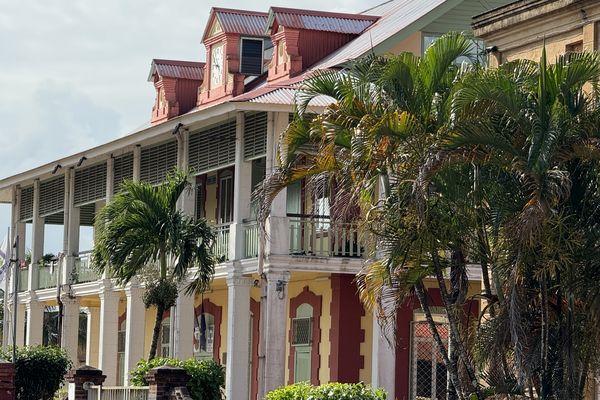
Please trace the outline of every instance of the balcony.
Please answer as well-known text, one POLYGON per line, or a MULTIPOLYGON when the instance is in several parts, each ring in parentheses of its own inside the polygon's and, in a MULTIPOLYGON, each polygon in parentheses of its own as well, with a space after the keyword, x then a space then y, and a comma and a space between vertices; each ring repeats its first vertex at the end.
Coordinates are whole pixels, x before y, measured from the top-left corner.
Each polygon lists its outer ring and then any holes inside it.
POLYGON ((28 281, 29 269, 27 268, 21 268, 19 271, 19 292, 27 291, 28 287, 28 281))
POLYGON ((258 257, 259 237, 258 225, 256 221, 245 221, 242 226, 243 237, 244 243, 244 248, 243 259, 255 258, 258 257))
POLYGON ((59 279, 58 274, 58 265, 45 264, 38 267, 37 272, 38 270, 38 289, 45 289, 49 288, 56 287, 59 279))
POLYGON ((230 224, 226 223, 227 224, 220 224, 214 226, 213 230, 215 234, 215 241, 213 245, 213 253, 218 263, 224 262, 229 260, 229 244, 230 228, 230 224))
POLYGON ((82 283, 95 281, 99 279, 100 277, 97 272, 92 269, 92 264, 91 251, 86 251, 84 252, 80 252, 78 256, 75 260, 72 279, 73 283, 82 283))
POLYGON ((324 257, 348 257, 359 258, 363 256, 364 248, 360 241, 358 226, 356 223, 332 223, 328 216, 294 214, 288 214, 289 219, 290 239, 290 255, 298 255, 324 257))

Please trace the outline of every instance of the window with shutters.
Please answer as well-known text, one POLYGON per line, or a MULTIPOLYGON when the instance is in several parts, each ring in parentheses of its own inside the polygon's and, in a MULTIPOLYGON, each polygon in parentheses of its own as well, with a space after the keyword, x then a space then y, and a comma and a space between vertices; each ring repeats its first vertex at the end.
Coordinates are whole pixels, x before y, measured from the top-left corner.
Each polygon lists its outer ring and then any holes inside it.
POLYGON ((312 339, 312 328, 313 308, 310 304, 304 303, 297 308, 296 317, 292 319, 292 343, 295 352, 294 363, 294 382, 298 382, 311 381, 312 339))
POLYGON ((40 183, 39 202, 39 215, 42 217, 63 211, 64 207, 64 191, 65 187, 64 180, 64 175, 40 183))
POLYGON ((21 189, 20 207, 19 214, 19 218, 21 222, 27 221, 32 219, 33 215, 33 186, 29 186, 21 189))
POLYGON ((102 163, 96 165, 77 170, 75 172, 74 197, 74 204, 78 206, 95 202, 106 197, 106 178, 107 168, 106 163, 102 163))
POLYGON ((121 185, 124 180, 133 179, 133 153, 127 153, 114 159, 113 172, 113 193, 118 193, 121 189, 121 185))
POLYGON ((261 112, 259 113, 248 113, 245 115, 244 132, 244 160, 250 160, 262 157, 266 154, 267 138, 267 112, 261 112))
POLYGON ((240 72, 247 75, 261 75, 263 71, 263 39, 251 39, 243 38, 241 41, 241 55, 240 72))
POLYGON ((164 318, 161 324, 159 356, 166 358, 170 356, 171 331, 170 318, 164 318))
POLYGON ((204 175, 196 178, 196 187, 195 210, 195 218, 206 218, 205 204, 206 202, 206 175, 204 175))
POLYGON ((202 313, 195 319, 194 336, 194 346, 193 350, 194 356, 197 360, 213 360, 214 350, 215 326, 214 315, 207 313, 202 313))
POLYGON ((230 169, 219 174, 219 187, 218 210, 219 219, 217 224, 223 224, 230 223, 233 219, 233 195, 234 197, 233 188, 233 174, 230 169))
POLYGON ((236 125, 235 119, 232 119, 190 135, 189 142, 189 166, 195 173, 200 174, 223 167, 233 165, 235 161, 236 125))
POLYGON ((177 165, 177 142, 175 140, 148 148, 143 148, 141 151, 140 174, 140 180, 148 182, 152 184, 159 184, 164 181, 169 173, 173 172, 177 165))

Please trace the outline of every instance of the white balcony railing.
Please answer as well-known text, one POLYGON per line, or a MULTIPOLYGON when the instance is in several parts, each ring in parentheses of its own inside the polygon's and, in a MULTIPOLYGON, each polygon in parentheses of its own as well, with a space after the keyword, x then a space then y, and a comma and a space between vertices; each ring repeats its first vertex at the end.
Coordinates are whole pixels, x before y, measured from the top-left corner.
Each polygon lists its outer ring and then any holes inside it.
POLYGON ((315 216, 294 214, 289 216, 290 238, 290 254, 295 255, 301 255, 325 257, 362 257, 364 250, 360 241, 359 232, 357 224, 351 223, 331 223, 328 216, 315 216))
POLYGON ((19 287, 19 292, 27 291, 28 287, 28 281, 29 269, 27 268, 21 268, 19 271, 19 283, 18 281, 19 287))
POLYGON ((230 224, 220 224, 215 226, 214 227, 214 232, 216 237, 213 246, 213 253, 217 260, 217 262, 223 262, 229 260, 229 244, 230 228, 230 224))
POLYGON ((91 251, 83 251, 85 252, 80 252, 78 256, 75 260, 73 274, 73 283, 82 283, 95 281, 99 279, 98 273, 92 269, 92 264, 91 251))
POLYGON ((243 232, 244 248, 243 258, 245 259, 258 257, 259 235, 257 221, 250 221, 248 222, 244 222, 242 229, 243 232))
POLYGON ((37 270, 38 272, 38 289, 43 289, 55 287, 57 286, 58 265, 45 264, 44 266, 40 265, 37 270))
POLYGON ((115 386, 115 387, 91 385, 88 390, 88 400, 148 400, 149 386, 129 387, 115 386))

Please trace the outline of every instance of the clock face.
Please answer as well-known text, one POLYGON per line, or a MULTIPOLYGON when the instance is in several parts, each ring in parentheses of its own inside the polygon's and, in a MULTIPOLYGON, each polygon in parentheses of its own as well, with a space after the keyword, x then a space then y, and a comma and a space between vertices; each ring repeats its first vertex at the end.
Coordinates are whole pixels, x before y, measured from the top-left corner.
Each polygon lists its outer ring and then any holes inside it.
POLYGON ((223 74, 223 45, 212 46, 211 57, 211 87, 219 86, 222 82, 223 74))

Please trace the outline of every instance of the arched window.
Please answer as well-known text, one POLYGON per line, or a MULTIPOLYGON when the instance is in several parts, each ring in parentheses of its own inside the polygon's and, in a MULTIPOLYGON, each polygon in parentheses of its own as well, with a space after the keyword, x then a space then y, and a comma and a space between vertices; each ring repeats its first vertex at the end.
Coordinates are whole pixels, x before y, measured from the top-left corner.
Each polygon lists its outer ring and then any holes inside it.
POLYGON ((313 308, 310 304, 304 303, 299 306, 296 311, 296 316, 292 320, 292 346, 294 346, 295 357, 294 360, 294 382, 311 382, 312 347, 313 337, 312 327, 313 321, 313 308))
POLYGON ((214 316, 208 313, 201 313, 195 318, 194 337, 194 357, 199 360, 213 360, 215 339, 215 321, 214 316))
POLYGON ((161 325, 159 341, 159 347, 158 352, 160 357, 170 357, 171 333, 170 314, 166 314, 163 318, 161 325))

